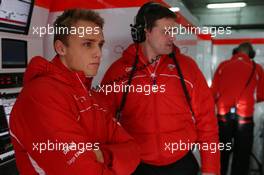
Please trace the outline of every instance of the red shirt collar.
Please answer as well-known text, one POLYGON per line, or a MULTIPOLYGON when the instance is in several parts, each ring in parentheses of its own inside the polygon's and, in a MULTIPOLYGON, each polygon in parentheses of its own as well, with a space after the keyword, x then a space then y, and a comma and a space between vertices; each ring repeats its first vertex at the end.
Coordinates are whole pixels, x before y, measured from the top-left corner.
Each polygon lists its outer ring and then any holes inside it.
POLYGON ((245 61, 249 61, 247 62, 251 61, 251 60, 248 55, 242 52, 238 52, 238 53, 234 55, 231 59, 234 60, 241 59, 245 61))
POLYGON ((61 70, 68 75, 70 76, 68 77, 75 77, 72 79, 76 80, 76 77, 78 81, 82 81, 80 82, 85 85, 89 90, 91 86, 92 78, 90 77, 86 77, 83 71, 73 71, 66 67, 62 62, 59 56, 60 55, 56 55, 52 60, 51 62, 61 70))

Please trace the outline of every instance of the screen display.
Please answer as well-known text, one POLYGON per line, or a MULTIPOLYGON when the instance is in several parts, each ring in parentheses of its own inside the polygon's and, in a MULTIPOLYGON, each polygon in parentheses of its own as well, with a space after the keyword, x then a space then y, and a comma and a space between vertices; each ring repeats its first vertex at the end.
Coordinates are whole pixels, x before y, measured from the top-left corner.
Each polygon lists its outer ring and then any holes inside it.
POLYGON ((0 107, 0 132, 2 132, 7 131, 9 127, 10 115, 14 104, 16 99, 5 99, 7 100, 2 100, 2 104, 3 103, 0 107))
POLYGON ((25 68, 27 65, 27 41, 10 39, 2 39, 2 68, 25 68))
POLYGON ((3 132, 7 131, 8 130, 8 126, 7 115, 6 117, 4 106, 1 105, 0 108, 0 133, 3 132))
POLYGON ((10 116, 12 109, 15 103, 16 99, 18 95, 18 93, 11 93, 9 94, 2 94, 0 100, 0 132, 3 132, 8 131, 9 126, 10 116))
POLYGON ((9 132, 9 125, 10 115, 18 94, 6 94, 1 96, 3 97, 1 98, 0 99, 0 164, 14 157, 14 152, 13 147, 11 142, 11 138, 9 132))
POLYGON ((34 1, 35 0, 0 0, 0 30, 3 31, 7 32, 18 33, 27 34, 29 28, 32 12, 34 1))

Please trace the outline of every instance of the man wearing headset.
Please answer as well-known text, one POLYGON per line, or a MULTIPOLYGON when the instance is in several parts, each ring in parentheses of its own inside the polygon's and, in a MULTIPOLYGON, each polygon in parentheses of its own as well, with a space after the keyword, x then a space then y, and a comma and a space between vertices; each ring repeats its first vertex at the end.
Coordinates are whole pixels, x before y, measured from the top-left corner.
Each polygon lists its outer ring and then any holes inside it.
MULTIPOLYGON (((214 145, 218 143, 218 131, 217 122, 214 112, 214 103, 211 93, 201 72, 195 62, 190 58, 180 53, 179 49, 173 45, 173 37, 168 33, 166 33, 166 27, 176 27, 176 15, 166 7, 158 3, 150 2, 145 4, 140 8, 136 17, 136 23, 132 28, 132 36, 135 43, 130 45, 124 52, 121 58, 114 62, 106 73, 102 83, 104 85, 118 84, 121 85, 130 85, 125 92, 112 93, 107 95, 111 101, 113 107, 117 112, 117 117, 130 135, 134 137, 141 148, 141 163, 133 175, 195 175, 199 172, 199 167, 193 154, 191 146, 187 147, 188 144, 195 143, 207 145, 214 145), (145 87, 148 85, 152 87, 152 93, 146 95, 144 91, 131 92, 132 87, 145 87), (165 87, 164 91, 159 88, 165 87), (176 67, 181 67, 179 71, 176 67), (185 147, 179 145, 185 145, 185 147)), ((215 151, 200 149, 201 155, 201 170, 204 175, 209 174, 219 174, 220 170, 220 154, 218 150, 215 151)))
MULTIPOLYGON (((233 50, 233 54, 232 58, 220 64, 215 73, 212 85, 212 90, 215 101, 217 105, 217 109, 219 124, 220 141, 224 143, 232 143, 232 139, 234 139, 233 148, 233 157, 231 175, 247 175, 249 168, 249 160, 253 142, 253 121, 254 103, 264 101, 264 81, 263 70, 260 65, 255 63, 253 60, 255 53, 251 44, 247 42, 241 44, 233 50), (256 91, 256 97, 254 94, 256 91)), ((221 151, 221 175, 226 175, 227 173, 229 162, 229 156, 231 152, 230 149, 221 151)))

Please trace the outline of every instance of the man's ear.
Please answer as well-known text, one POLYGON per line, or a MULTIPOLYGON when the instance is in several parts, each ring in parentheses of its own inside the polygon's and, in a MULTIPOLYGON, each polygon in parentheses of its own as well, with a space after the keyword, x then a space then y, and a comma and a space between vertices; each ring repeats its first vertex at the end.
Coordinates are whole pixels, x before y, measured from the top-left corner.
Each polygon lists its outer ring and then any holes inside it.
POLYGON ((62 56, 66 55, 66 50, 67 52, 65 44, 61 43, 63 42, 59 40, 56 40, 54 44, 54 48, 57 53, 62 56))
POLYGON ((149 31, 149 30, 145 28, 144 30, 146 38, 148 36, 150 32, 149 31))

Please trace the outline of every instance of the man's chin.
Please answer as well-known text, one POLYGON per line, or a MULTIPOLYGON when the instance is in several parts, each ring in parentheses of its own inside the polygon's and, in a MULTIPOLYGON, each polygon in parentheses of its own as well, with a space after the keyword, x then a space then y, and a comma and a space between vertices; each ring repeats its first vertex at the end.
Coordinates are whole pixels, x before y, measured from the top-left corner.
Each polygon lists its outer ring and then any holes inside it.
POLYGON ((97 71, 95 72, 88 72, 85 74, 87 78, 88 77, 93 77, 97 75, 97 71))
POLYGON ((163 52, 164 55, 168 55, 168 54, 172 53, 173 49, 169 49, 163 52))

